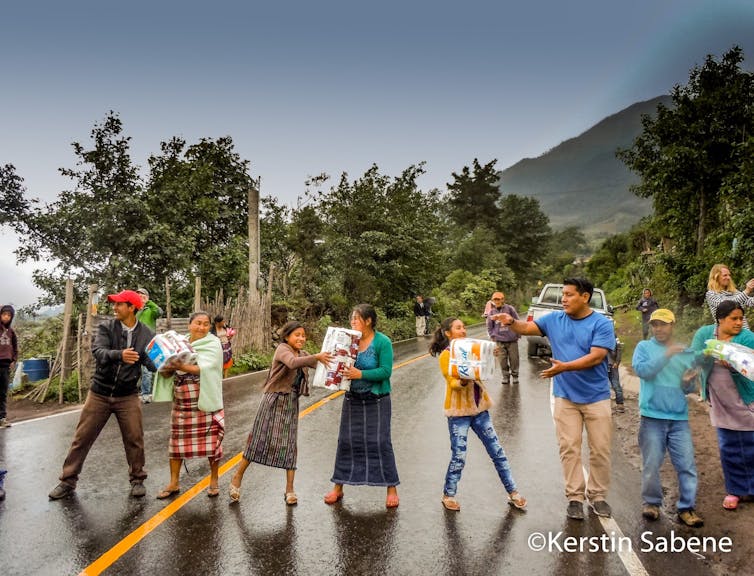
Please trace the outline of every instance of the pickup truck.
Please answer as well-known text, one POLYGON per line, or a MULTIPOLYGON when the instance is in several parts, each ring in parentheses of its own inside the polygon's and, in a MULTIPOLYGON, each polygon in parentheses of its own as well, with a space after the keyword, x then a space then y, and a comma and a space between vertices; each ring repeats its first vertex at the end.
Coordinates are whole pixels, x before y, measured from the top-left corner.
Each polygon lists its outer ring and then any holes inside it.
MULTIPOLYGON (((533 321, 556 310, 563 310, 561 301, 563 284, 546 284, 538 297, 532 298, 532 303, 528 310, 527 321, 533 321)), ((540 355, 552 355, 548 339, 543 336, 527 336, 527 354, 531 357, 540 355)), ((595 311, 612 319, 613 307, 607 304, 604 292, 600 289, 595 288, 589 306, 595 311)))

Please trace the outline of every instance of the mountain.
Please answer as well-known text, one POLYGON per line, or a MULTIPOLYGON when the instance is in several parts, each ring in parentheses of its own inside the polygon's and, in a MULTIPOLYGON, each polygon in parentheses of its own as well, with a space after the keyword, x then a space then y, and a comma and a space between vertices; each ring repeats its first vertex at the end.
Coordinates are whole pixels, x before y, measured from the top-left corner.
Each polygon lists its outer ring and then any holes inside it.
POLYGON ((617 113, 606 118, 577 137, 565 141, 537 158, 522 160, 499 173, 503 193, 537 198, 554 228, 577 226, 590 238, 599 238, 627 230, 642 217, 651 213, 651 200, 636 197, 628 188, 639 180, 615 155, 617 149, 630 147, 642 130, 640 117, 645 114, 654 115, 659 102, 669 107, 673 104, 670 96, 660 96, 650 100, 634 104, 617 113))

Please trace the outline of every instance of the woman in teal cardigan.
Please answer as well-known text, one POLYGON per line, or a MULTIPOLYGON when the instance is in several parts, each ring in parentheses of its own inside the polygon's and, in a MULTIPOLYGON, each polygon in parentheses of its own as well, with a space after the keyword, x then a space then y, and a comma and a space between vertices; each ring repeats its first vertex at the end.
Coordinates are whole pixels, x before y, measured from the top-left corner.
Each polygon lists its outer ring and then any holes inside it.
MULTIPOLYGON (((754 383, 732 369, 723 361, 704 356, 702 378, 702 397, 710 402, 710 421, 717 430, 721 462, 727 493, 722 506, 728 510, 735 510, 741 497, 754 495, 754 383)), ((754 349, 754 333, 743 327, 744 312, 742 305, 730 299, 720 303, 716 311, 716 324, 701 327, 694 336, 692 348, 697 351, 705 350, 705 341, 712 339, 738 344, 754 349)))
POLYGON ((386 508, 396 508, 399 503, 397 488, 399 481, 390 434, 391 413, 390 380, 393 361, 393 349, 389 338, 376 330, 377 316, 374 308, 368 304, 360 304, 353 309, 351 317, 351 328, 361 332, 358 354, 354 365, 344 373, 351 381, 350 390, 346 392, 343 403, 334 471, 331 480, 334 484, 333 488, 323 499, 328 504, 334 504, 343 498, 343 484, 356 485, 385 486, 387 490, 386 508))

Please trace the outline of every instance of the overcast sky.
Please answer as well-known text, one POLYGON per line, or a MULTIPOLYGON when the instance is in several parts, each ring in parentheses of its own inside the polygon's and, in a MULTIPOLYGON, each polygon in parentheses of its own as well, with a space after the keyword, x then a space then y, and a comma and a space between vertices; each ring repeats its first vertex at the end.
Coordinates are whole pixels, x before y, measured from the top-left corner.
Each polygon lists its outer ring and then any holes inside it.
MULTIPOLYGON (((239 154, 250 161, 253 175, 262 177, 262 191, 291 204, 303 193, 306 176, 327 172, 335 178, 345 171, 354 179, 376 162, 383 173, 396 175, 409 165, 426 160, 427 174, 419 181, 422 188, 444 188, 452 174, 477 157, 484 163, 496 157, 501 170, 526 157, 537 156, 632 103, 667 93, 710 53, 719 56, 736 43, 744 49, 749 70, 754 59, 754 3, 750 0, 637 0, 622 3, 602 0, 509 2, 470 0, 463 2, 388 0, 367 3, 350 1, 291 2, 135 0, 119 3, 97 1, 43 2, 30 0, 5 4, 0 22, 0 57, 4 81, 0 96, 0 164, 13 163, 32 197, 50 201, 71 184, 58 174, 58 168, 75 166, 71 141, 89 145, 90 130, 112 109, 121 116, 135 163, 143 167, 162 142, 178 135, 192 143, 203 137, 232 136, 239 154)), ((26 305, 37 299, 29 266, 17 267, 12 253, 16 237, 0 230, 0 301, 26 305)))

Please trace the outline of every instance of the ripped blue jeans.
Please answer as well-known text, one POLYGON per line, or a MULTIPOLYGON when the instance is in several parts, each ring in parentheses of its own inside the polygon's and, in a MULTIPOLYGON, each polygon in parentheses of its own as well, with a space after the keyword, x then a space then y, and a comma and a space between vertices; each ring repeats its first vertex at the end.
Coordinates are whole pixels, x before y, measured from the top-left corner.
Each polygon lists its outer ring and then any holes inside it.
POLYGON ((448 417, 448 421, 451 449, 451 458, 445 478, 444 493, 449 496, 455 496, 466 460, 468 432, 470 427, 481 440, 494 465, 505 488, 508 493, 516 492, 516 485, 511 473, 509 462, 491 421, 488 410, 474 416, 448 417))

